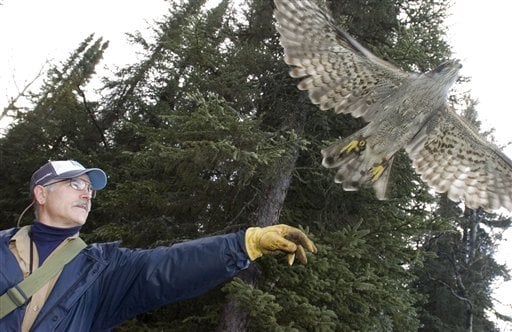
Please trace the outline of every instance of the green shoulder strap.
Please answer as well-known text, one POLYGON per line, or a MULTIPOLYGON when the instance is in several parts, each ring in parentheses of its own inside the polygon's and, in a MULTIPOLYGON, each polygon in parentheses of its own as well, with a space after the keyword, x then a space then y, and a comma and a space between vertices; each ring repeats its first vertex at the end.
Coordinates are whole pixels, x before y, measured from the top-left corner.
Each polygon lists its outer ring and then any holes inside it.
POLYGON ((68 242, 53 255, 52 255, 37 269, 33 273, 18 284, 10 289, 0 297, 0 319, 3 318, 15 309, 28 301, 35 292, 36 292, 54 276, 84 248, 87 246, 81 238, 77 238, 68 242))

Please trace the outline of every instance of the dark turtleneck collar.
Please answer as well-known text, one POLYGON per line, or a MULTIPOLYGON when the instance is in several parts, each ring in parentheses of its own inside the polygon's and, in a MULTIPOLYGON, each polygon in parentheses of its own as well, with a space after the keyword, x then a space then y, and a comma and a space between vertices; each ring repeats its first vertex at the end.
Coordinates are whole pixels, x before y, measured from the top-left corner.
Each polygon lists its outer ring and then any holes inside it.
POLYGON ((79 232, 82 226, 78 226, 69 228, 59 228, 46 225, 41 223, 37 221, 34 221, 30 230, 29 236, 36 245, 38 251, 39 257, 39 265, 41 265, 44 261, 57 246, 63 241, 67 238, 72 236, 79 232))

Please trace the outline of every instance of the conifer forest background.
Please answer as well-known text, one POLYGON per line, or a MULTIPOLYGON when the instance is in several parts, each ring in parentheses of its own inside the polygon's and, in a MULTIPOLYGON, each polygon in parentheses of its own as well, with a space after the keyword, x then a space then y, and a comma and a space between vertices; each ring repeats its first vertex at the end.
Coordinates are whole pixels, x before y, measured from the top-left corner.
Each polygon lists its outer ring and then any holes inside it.
MULTIPOLYGON (((510 276, 507 267, 494 261, 495 245, 512 221, 507 217, 464 208, 428 190, 416 174, 404 152, 395 161, 389 201, 378 201, 372 190, 345 192, 333 180, 333 172, 321 166, 320 150, 329 142, 352 133, 364 125, 360 119, 318 110, 296 86, 298 81, 289 77, 275 27, 272 0, 221 1, 217 7, 204 10, 205 0, 170 1, 167 16, 153 26, 151 41, 134 32, 130 36, 131 42, 144 50, 139 62, 120 68, 111 78, 104 78, 94 99, 86 88, 91 79, 98 79, 95 72, 109 43, 100 36, 90 35, 60 63, 48 71, 42 88, 24 96, 31 106, 4 105, 3 114, 14 119, 0 140, 0 228, 11 228, 29 201, 28 185, 31 173, 49 159, 75 159, 87 166, 101 167, 109 176, 109 184, 98 195, 82 235, 88 243, 121 240, 125 247, 148 248, 256 226, 284 223, 303 228, 317 244, 319 253, 308 256, 309 264, 288 266, 284 254, 262 258, 238 277, 195 300, 170 305, 142 315, 121 325, 117 331, 499 331, 492 315, 508 322, 512 319, 494 310, 493 281, 510 276)), ((324 0, 341 27, 379 56, 409 71, 428 71, 451 56, 444 25, 448 0, 324 0)), ((471 95, 453 94, 449 101, 469 120, 479 125, 471 95)), ((29 224, 33 217, 29 212, 22 223, 29 224)))

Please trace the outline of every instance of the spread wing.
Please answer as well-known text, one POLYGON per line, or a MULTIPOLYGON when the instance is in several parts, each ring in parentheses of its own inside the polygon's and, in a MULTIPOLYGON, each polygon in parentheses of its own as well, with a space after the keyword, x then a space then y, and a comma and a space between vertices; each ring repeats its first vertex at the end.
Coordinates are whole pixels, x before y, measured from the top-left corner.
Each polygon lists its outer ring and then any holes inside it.
POLYGON ((469 208, 476 208, 481 207, 488 211, 504 207, 512 212, 512 161, 495 146, 482 138, 465 120, 450 109, 445 109, 439 116, 432 119, 406 148, 416 170, 424 181, 437 191, 442 193, 447 192, 449 198, 457 202, 463 199, 469 208))
POLYGON ((362 116, 367 121, 371 121, 384 103, 384 99, 400 86, 407 78, 417 74, 406 73, 389 63, 377 57, 361 45, 345 32, 338 29, 330 15, 322 11, 316 4, 309 0, 275 0, 276 8, 274 14, 278 23, 277 29, 281 36, 280 40, 285 52, 285 62, 290 65, 295 66, 290 72, 291 77, 304 78, 298 85, 299 90, 308 90, 311 101, 323 110, 333 109, 338 113, 350 113, 356 117, 362 116))

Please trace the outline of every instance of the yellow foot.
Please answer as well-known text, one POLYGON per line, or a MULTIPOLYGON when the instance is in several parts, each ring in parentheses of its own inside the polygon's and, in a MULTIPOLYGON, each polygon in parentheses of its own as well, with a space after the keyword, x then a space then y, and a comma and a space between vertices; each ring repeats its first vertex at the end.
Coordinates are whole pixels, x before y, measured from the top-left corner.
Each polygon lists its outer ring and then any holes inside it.
POLYGON ((370 169, 370 173, 372 174, 372 179, 370 179, 374 182, 378 180, 383 173, 385 169, 384 165, 382 164, 378 164, 370 169))
POLYGON ((354 140, 352 141, 340 150, 340 155, 344 153, 349 153, 353 151, 357 152, 358 153, 364 150, 366 146, 366 141, 363 139, 359 140, 354 140))

